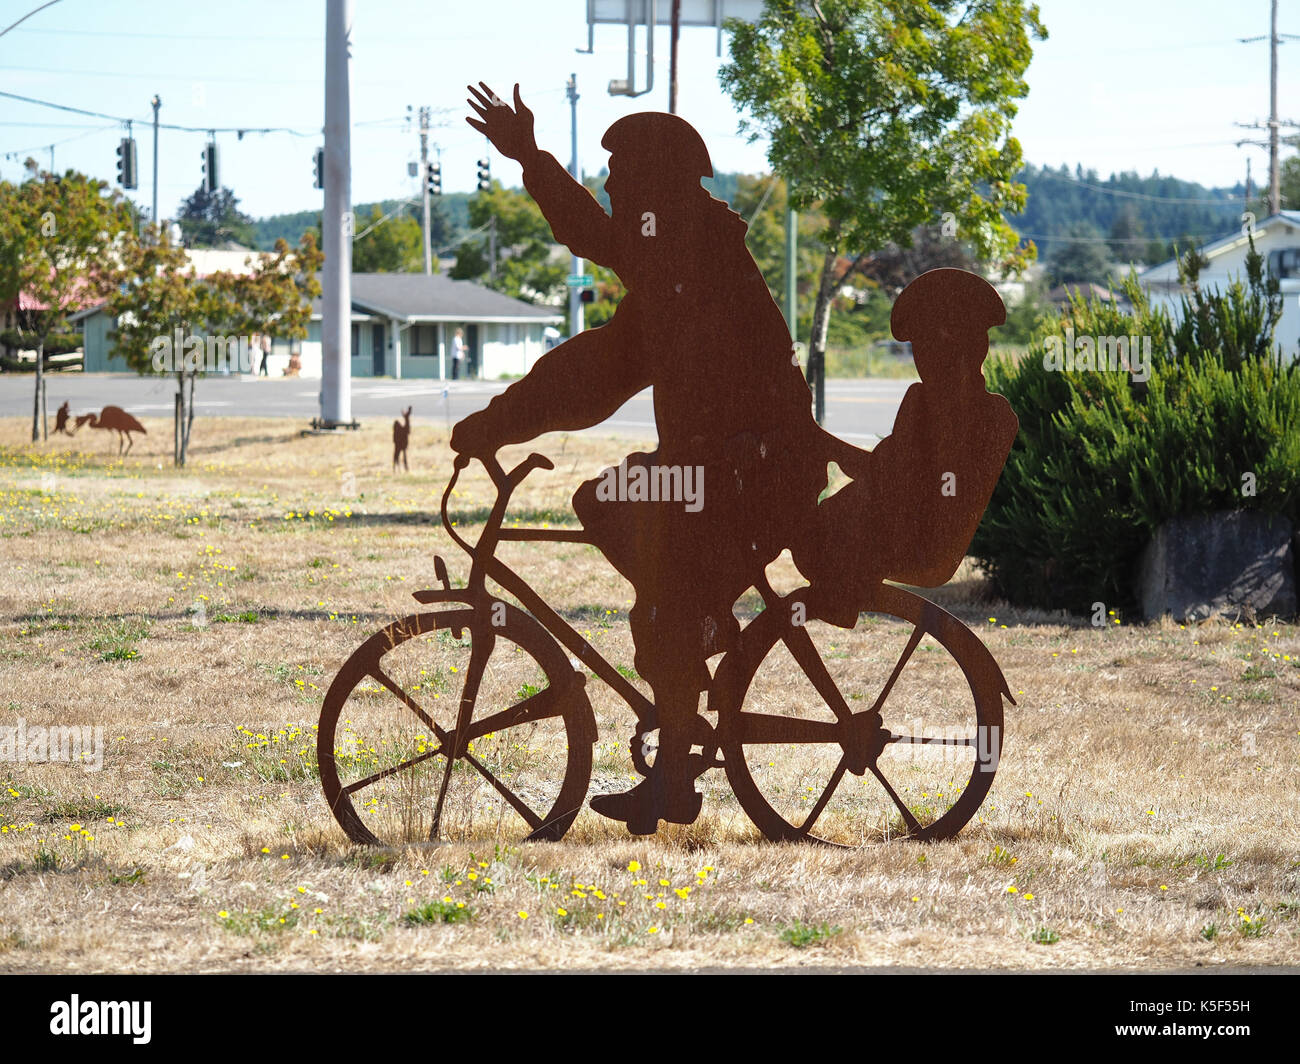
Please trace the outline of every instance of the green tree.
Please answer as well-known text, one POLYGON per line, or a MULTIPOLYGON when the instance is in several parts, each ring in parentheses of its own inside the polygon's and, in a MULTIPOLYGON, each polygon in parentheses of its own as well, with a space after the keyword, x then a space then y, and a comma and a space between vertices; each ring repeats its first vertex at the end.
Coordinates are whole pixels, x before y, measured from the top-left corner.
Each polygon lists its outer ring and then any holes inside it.
POLYGON ((107 183, 69 170, 61 176, 39 170, 34 160, 27 160, 28 179, 18 185, 0 182, 0 304, 16 303, 21 295, 27 298, 27 307, 23 316, 36 351, 32 441, 48 437, 44 368, 46 339, 65 321, 69 312, 101 302, 117 285, 115 263, 125 247, 134 243, 134 224, 130 208, 116 189, 106 193, 107 183))
POLYGON ((1131 204, 1126 204, 1116 215, 1108 231, 1108 240, 1111 255, 1118 261, 1127 262, 1139 261, 1142 253, 1144 228, 1136 211, 1131 204))
POLYGON ((945 236, 940 225, 918 226, 912 233, 910 242, 906 244, 889 243, 877 251, 859 255, 848 271, 849 275, 856 273, 879 286, 892 300, 915 278, 932 269, 947 268, 972 269, 975 263, 967 247, 955 238, 945 236))
POLYGON ((185 245, 191 248, 216 248, 232 242, 247 247, 253 247, 256 241, 256 229, 253 219, 238 210, 239 200, 229 188, 222 188, 210 194, 201 186, 181 203, 177 220, 181 228, 185 245))
POLYGON ((371 207, 369 219, 359 222, 352 246, 352 269, 358 273, 383 272, 419 272, 423 270, 423 248, 421 226, 414 218, 400 212, 390 217, 385 216, 379 205, 371 207))
POLYGON ((1102 282, 1106 277, 1110 266, 1107 245, 1098 229, 1087 221, 1071 225, 1066 238, 1059 243, 1048 259, 1048 275, 1053 285, 1080 282, 1102 282))
POLYGON ((1021 267, 1033 250, 1023 247, 1001 212, 1023 208, 1024 188, 1013 180, 1022 164, 1020 144, 1009 133, 1017 101, 1028 92, 1023 75, 1032 55, 1030 37, 1046 38, 1036 5, 1019 0, 767 0, 757 23, 729 22, 731 62, 721 71, 722 84, 746 115, 740 129, 769 139, 768 163, 791 183, 791 203, 800 211, 819 203, 827 219, 821 234, 823 253, 813 320, 808 371, 818 421, 824 420, 825 347, 832 299, 849 266, 839 261, 845 248, 871 253, 891 242, 907 246, 914 229, 951 210, 960 233, 982 259, 999 259, 1005 268, 1021 267))
POLYGON ((456 263, 449 275, 454 278, 479 280, 508 295, 536 303, 553 303, 565 293, 564 282, 568 267, 568 258, 553 258, 550 227, 537 205, 525 191, 504 188, 494 180, 491 189, 477 194, 469 200, 469 222, 473 229, 495 228, 496 259, 494 280, 492 279, 491 240, 486 232, 461 244, 456 263))
POLYGON ((174 463, 185 466, 194 415, 195 383, 207 368, 204 356, 214 338, 247 337, 256 332, 286 338, 305 336, 312 299, 321 293, 316 276, 324 260, 311 235, 305 234, 296 250, 280 239, 272 253, 250 257, 248 273, 221 271, 199 278, 183 248, 172 246, 151 229, 149 240, 131 245, 123 256, 123 277, 130 280, 110 297, 107 310, 118 322, 110 336, 130 367, 142 374, 171 374, 176 376, 179 400, 175 408, 174 463), (203 353, 174 350, 173 338, 178 332, 188 340, 197 340, 203 353))
MULTIPOLYGON (((734 184, 734 197, 730 202, 733 209, 745 219, 747 224, 746 245, 763 275, 774 300, 785 310, 787 185, 779 175, 723 175, 734 178, 724 184, 734 184)), ((826 221, 815 209, 799 213, 796 247, 797 318, 801 321, 811 320, 816 292, 815 287, 806 279, 814 276, 821 259, 821 249, 817 238, 826 221)))
POLYGON ((1300 154, 1286 159, 1281 163, 1280 186, 1281 204, 1283 209, 1290 210, 1300 210, 1300 154))
MULTIPOLYGON (((604 324, 612 318, 625 294, 626 290, 614 271, 593 262, 586 262, 585 269, 593 278, 593 301, 584 305, 584 327, 593 328, 604 324)), ((567 320, 562 330, 568 331, 569 326, 567 320)))

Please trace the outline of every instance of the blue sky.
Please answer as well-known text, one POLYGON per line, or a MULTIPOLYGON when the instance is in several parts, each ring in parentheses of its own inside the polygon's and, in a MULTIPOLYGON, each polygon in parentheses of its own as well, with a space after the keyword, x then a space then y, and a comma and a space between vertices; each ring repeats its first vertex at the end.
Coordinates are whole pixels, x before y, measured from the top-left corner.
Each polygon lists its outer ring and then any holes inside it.
MULTIPOLYGON (((148 205, 152 154, 149 99, 162 96, 162 121, 201 127, 287 126, 305 135, 219 134, 222 178, 252 216, 319 207, 321 192, 312 188, 312 157, 323 121, 323 2, 319 0, 60 0, 0 39, 0 90, 134 119, 142 178, 137 200, 148 205)), ((1268 43, 1240 44, 1236 38, 1268 33, 1268 0, 1045 0, 1039 6, 1052 38, 1038 45, 1015 129, 1028 160, 1038 163, 1080 162, 1101 172, 1152 169, 1216 186, 1241 180, 1250 154, 1256 184, 1266 180, 1267 151, 1233 146, 1240 137, 1262 137, 1232 124, 1265 120, 1268 103, 1268 43)), ((624 113, 667 108, 667 30, 657 36, 655 91, 635 100, 607 95, 608 80, 626 75, 626 33, 615 27, 597 27, 594 56, 575 52, 586 45, 584 0, 355 0, 353 188, 356 203, 417 194, 406 164, 419 156, 416 130, 405 122, 408 105, 451 109, 435 116, 446 190, 470 190, 485 141, 464 123, 465 82, 485 80, 504 96, 516 80, 536 114, 538 142, 567 163, 570 119, 563 89, 570 72, 578 76, 580 157, 584 170, 597 171, 607 158, 598 143, 605 128, 624 113)), ((0 176, 15 181, 28 154, 47 166, 52 142, 57 170, 73 167, 112 181, 121 125, 0 98, 0 176)), ((717 83, 718 59, 712 29, 684 29, 681 42, 680 113, 702 131, 718 170, 766 170, 764 148, 738 134, 737 113, 717 83)), ((162 131, 158 201, 165 217, 199 184, 204 133, 162 131)), ((1300 121, 1300 40, 1281 47, 1280 117, 1300 121)), ((41 0, 0 0, 0 30, 40 4, 41 0)), ((1300 0, 1282 0, 1280 30, 1300 33, 1300 0)), ((517 166, 493 154, 493 174, 509 184, 519 183, 517 166)))

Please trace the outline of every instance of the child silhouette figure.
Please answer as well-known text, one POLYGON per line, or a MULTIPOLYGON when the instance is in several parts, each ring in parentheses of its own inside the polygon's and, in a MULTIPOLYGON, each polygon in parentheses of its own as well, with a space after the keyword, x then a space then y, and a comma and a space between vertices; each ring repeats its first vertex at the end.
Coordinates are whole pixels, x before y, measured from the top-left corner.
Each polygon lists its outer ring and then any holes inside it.
POLYGON ((930 271, 913 280, 898 297, 891 315, 891 330, 896 339, 909 341, 920 380, 906 391, 891 433, 870 452, 853 481, 820 504, 814 530, 792 552, 797 566, 814 586, 807 599, 810 612, 840 626, 852 628, 872 589, 884 578, 927 588, 942 585, 956 572, 990 498, 1018 430, 1018 420, 1005 397, 987 392, 981 366, 988 353, 988 329, 1005 322, 1005 306, 990 284, 968 271, 947 268, 930 271))

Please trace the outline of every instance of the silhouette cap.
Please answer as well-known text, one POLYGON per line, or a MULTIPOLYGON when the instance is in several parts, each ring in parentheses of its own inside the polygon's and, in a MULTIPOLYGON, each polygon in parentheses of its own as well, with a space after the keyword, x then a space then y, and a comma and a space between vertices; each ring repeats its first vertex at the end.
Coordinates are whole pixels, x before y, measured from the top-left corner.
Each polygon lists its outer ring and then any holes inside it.
POLYGON ((705 143, 693 127, 680 117, 662 112, 642 112, 623 117, 610 126, 601 141, 602 146, 613 155, 630 160, 635 166, 660 167, 671 171, 672 176, 688 175, 693 178, 713 177, 713 169, 705 143))
POLYGON ((982 278, 965 270, 950 268, 941 268, 926 272, 909 283, 896 300, 891 315, 891 331, 897 340, 904 341, 931 336, 942 336, 991 328, 1005 323, 1006 311, 1002 300, 992 285, 982 278))

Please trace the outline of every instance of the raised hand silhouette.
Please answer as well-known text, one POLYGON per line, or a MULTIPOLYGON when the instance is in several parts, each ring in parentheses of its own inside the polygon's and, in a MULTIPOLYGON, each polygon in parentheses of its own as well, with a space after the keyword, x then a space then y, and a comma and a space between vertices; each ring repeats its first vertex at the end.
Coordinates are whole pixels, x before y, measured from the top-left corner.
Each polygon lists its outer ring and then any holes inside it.
POLYGON ((471 86, 466 87, 473 97, 467 101, 473 110, 481 116, 481 120, 467 118, 468 124, 484 134, 503 155, 521 162, 536 151, 533 113, 522 101, 518 83, 514 87, 514 108, 498 97, 486 83, 480 82, 481 91, 471 86))

